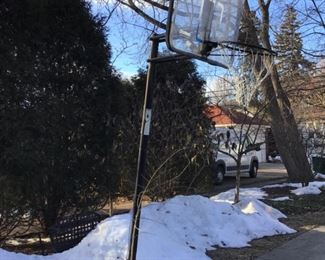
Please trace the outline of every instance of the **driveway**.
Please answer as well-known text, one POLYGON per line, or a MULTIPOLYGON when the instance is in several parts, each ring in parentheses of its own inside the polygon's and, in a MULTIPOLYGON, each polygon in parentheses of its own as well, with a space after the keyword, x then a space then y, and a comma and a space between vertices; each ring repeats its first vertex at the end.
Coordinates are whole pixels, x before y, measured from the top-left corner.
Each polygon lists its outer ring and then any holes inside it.
MULTIPOLYGON (((279 163, 260 163, 258 173, 256 178, 250 178, 248 173, 243 173, 241 179, 241 187, 260 187, 265 185, 278 183, 285 182, 287 177, 287 173, 285 168, 284 168, 283 164, 279 163)), ((235 187, 235 174, 230 175, 226 175, 223 184, 215 186, 215 189, 211 192, 202 194, 203 196, 207 196, 209 197, 218 194, 218 193, 226 191, 235 187)), ((118 213, 124 213, 131 209, 133 202, 129 200, 124 200, 119 202, 114 202, 114 210, 115 214, 118 213)), ((109 204, 104 209, 105 212, 109 212, 109 204)), ((144 206, 150 202, 146 200, 143 203, 144 206)))
MULTIPOLYGON (((273 184, 286 181, 287 177, 287 171, 282 163, 260 163, 258 173, 256 178, 250 178, 248 173, 243 173, 241 176, 241 188, 248 187, 259 187, 270 184, 273 184)), ((225 176, 224 182, 220 185, 215 186, 215 190, 214 190, 213 194, 217 194, 228 190, 235 187, 235 174, 230 174, 225 176)))

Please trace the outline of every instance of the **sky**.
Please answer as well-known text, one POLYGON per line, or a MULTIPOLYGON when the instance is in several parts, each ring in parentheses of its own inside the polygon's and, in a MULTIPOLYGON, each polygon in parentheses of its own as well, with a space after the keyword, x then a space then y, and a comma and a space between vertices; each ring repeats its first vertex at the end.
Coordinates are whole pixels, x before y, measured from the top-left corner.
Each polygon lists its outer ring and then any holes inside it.
MULTIPOLYGON (((108 40, 111 45, 113 53, 112 62, 114 66, 124 77, 128 78, 133 75, 135 75, 140 68, 144 69, 147 65, 147 61, 150 51, 150 46, 148 38, 151 32, 144 28, 147 24, 126 7, 122 7, 122 9, 117 9, 107 24, 108 34, 108 40)), ((196 61, 200 73, 209 81, 210 76, 214 76, 220 73, 218 68, 200 61, 196 61)), ((92 3, 92 9, 94 14, 102 13, 106 13, 104 6, 100 4, 100 2, 93 0, 92 3)), ((166 50, 168 47, 164 44, 160 44, 160 50, 166 50)), ((222 73, 226 71, 221 68, 222 73)))
MULTIPOLYGON (((133 75, 135 75, 140 68, 145 69, 147 64, 146 61, 149 55, 150 46, 149 45, 148 37, 151 32, 147 30, 148 26, 142 18, 135 14, 128 8, 123 6, 116 9, 111 18, 106 24, 108 31, 108 40, 112 47, 113 56, 112 61, 113 65, 121 74, 124 78, 129 78, 133 75)), ((199 73, 207 80, 208 86, 212 85, 215 78, 223 74, 227 74, 227 70, 216 67, 200 61, 196 61, 199 73)), ((288 0, 273 0, 271 6, 271 11, 270 15, 273 22, 277 22, 279 24, 283 16, 283 13, 279 13, 279 8, 274 7, 283 6, 290 1, 288 0)), ((102 13, 107 14, 107 10, 105 10, 105 6, 101 4, 101 0, 89 0, 92 4, 92 9, 94 14, 102 13)), ((312 37, 308 37, 304 38, 305 44, 311 48, 315 48, 316 44, 320 44, 312 37)), ((301 33, 304 35, 311 32, 312 28, 304 27, 301 33)), ((304 1, 296 0, 296 5, 301 9, 304 1)), ((277 31, 280 26, 273 26, 270 31, 277 31)), ((255 8, 253 3, 251 5, 251 9, 255 8)), ((165 46, 160 46, 164 49, 168 48, 165 46)), ((252 3, 255 1, 251 0, 250 2, 252 3)))
MULTIPOLYGON (((145 59, 143 59, 143 55, 139 54, 140 50, 144 55, 145 50, 141 49, 141 42, 145 43, 144 39, 140 36, 142 32, 140 28, 138 29, 131 25, 123 24, 121 15, 121 10, 116 10, 106 25, 108 41, 111 45, 113 57, 112 58, 112 64, 121 74, 127 78, 137 73, 137 69, 145 67, 145 59)), ((92 1, 92 9, 94 14, 103 13, 105 16, 106 12, 105 7, 96 1, 92 1)), ((130 10, 126 8, 123 8, 124 15, 130 18, 132 14, 130 10)), ((146 48, 145 44, 143 47, 146 48)))

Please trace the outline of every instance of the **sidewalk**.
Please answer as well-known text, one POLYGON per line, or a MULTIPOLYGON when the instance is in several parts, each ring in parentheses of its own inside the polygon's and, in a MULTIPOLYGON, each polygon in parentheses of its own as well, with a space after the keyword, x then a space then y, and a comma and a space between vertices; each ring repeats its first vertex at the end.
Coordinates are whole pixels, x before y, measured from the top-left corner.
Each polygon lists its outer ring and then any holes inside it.
POLYGON ((293 239, 279 247, 256 259, 259 260, 325 260, 325 226, 320 226, 299 236, 293 239))

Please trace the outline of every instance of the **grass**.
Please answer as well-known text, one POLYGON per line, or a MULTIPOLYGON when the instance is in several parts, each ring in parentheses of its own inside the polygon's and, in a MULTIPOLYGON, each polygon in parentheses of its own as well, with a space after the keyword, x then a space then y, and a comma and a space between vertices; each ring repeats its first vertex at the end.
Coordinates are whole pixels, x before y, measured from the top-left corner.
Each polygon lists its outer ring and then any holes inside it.
POLYGON ((298 197, 292 200, 282 201, 266 201, 269 205, 278 209, 287 215, 291 215, 302 214, 308 212, 314 212, 325 211, 325 194, 324 192, 318 195, 306 195, 298 197))
POLYGON ((291 193, 284 194, 283 196, 288 196, 292 200, 278 201, 274 201, 266 199, 264 202, 273 207, 279 210, 289 217, 289 216, 294 215, 303 214, 305 213, 325 211, 325 192, 320 193, 322 194, 316 195, 309 195, 297 196, 291 193))

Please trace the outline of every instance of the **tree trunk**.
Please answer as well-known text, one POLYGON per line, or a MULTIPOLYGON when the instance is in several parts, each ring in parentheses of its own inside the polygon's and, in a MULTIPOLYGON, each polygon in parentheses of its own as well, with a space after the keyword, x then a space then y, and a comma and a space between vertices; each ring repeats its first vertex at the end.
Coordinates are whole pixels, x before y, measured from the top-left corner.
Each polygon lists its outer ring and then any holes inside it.
POLYGON ((271 74, 271 80, 273 87, 268 92, 268 100, 273 99, 270 106, 271 123, 272 131, 273 131, 276 143, 284 164, 288 172, 289 180, 293 182, 300 182, 307 186, 309 181, 313 179, 311 168, 307 159, 306 152, 303 145, 302 139, 299 134, 297 125, 288 99, 281 86, 276 68, 273 66, 271 74), (273 98, 275 94, 278 98, 273 98))
MULTIPOLYGON (((313 179, 312 171, 309 165, 305 151, 291 107, 290 102, 286 94, 281 85, 275 64, 272 64, 270 76, 262 83, 262 88, 266 98, 269 103, 269 112, 271 119, 271 126, 277 146, 289 176, 289 180, 293 182, 300 182, 307 186, 309 181, 313 179)), ((264 48, 272 49, 269 38, 269 5, 264 3, 264 1, 259 0, 260 7, 262 12, 263 19, 262 21, 261 40, 264 48)), ((244 7, 244 15, 243 17, 244 23, 247 27, 243 37, 250 40, 250 44, 259 45, 256 29, 249 15, 250 11, 249 6, 246 0, 244 7)), ((257 64, 253 69, 257 71, 261 69, 261 64, 257 64)), ((266 62, 271 62, 271 59, 266 62)))
POLYGON ((234 202, 235 204, 239 202, 240 200, 240 172, 241 162, 241 158, 239 157, 236 164, 237 165, 236 178, 236 186, 234 202))

